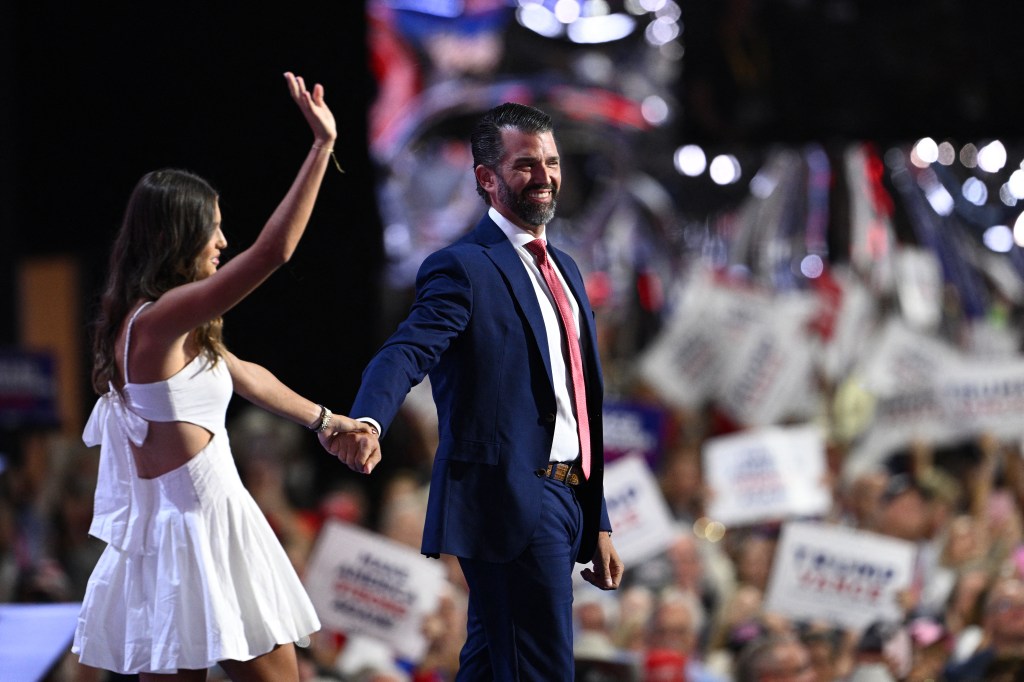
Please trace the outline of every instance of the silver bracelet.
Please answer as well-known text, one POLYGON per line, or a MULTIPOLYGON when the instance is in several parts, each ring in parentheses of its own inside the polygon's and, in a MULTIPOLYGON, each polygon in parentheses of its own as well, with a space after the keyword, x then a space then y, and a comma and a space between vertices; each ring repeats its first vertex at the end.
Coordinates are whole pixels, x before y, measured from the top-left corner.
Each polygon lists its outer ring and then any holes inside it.
POLYGON ((321 419, 321 422, 317 431, 318 433, 322 433, 326 431, 330 425, 333 415, 331 411, 325 407, 324 409, 324 413, 321 419))
POLYGON ((333 414, 329 409, 322 405, 317 404, 321 411, 319 416, 315 422, 311 425, 308 428, 319 433, 325 432, 330 424, 333 414))

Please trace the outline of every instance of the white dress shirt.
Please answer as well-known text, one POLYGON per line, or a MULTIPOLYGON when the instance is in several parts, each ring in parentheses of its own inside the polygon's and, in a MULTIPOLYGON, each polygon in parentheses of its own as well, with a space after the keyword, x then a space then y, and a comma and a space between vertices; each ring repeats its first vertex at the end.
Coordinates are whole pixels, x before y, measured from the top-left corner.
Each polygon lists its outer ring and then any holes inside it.
MULTIPOLYGON (((569 462, 577 459, 580 451, 576 417, 573 405, 571 377, 566 342, 555 301, 536 263, 535 256, 524 247, 536 238, 546 239, 544 226, 537 237, 513 224, 491 206, 488 215, 504 233, 513 245, 530 277, 542 314, 546 331, 556 402, 556 415, 554 435, 549 462, 569 462)), ((580 336, 580 312, 578 303, 553 259, 549 259, 570 304, 576 327, 576 338, 580 336)))

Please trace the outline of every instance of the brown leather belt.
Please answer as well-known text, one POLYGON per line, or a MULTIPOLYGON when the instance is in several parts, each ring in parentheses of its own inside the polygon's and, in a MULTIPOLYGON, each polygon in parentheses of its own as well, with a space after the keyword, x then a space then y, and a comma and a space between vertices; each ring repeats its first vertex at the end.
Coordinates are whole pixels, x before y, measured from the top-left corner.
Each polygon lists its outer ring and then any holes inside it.
POLYGON ((541 470, 547 477, 564 482, 571 486, 576 486, 582 481, 582 473, 579 467, 575 464, 563 463, 550 463, 545 470, 541 470))

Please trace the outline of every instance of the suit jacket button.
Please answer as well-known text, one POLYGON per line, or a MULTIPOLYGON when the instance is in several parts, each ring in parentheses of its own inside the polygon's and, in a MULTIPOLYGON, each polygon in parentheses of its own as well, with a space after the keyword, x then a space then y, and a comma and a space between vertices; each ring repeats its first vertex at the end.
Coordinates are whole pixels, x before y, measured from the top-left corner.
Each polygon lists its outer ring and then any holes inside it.
POLYGON ((545 468, 541 468, 536 470, 535 471, 535 475, 539 477, 545 477, 547 472, 545 468))
POLYGON ((555 413, 549 413, 544 416, 544 420, 548 423, 553 423, 556 421, 556 417, 555 413))

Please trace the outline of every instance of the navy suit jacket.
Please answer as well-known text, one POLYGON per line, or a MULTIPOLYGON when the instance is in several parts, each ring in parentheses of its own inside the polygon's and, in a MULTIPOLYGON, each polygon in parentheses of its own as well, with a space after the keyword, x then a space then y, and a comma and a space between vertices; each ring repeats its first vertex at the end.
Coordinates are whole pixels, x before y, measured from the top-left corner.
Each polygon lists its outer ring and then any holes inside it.
MULTIPOLYGON (((503 232, 486 214, 476 228, 457 242, 429 256, 421 266, 416 283, 416 299, 408 316, 368 364, 350 415, 375 418, 386 431, 411 387, 429 373, 439 419, 439 444, 434 461, 422 547, 424 555, 446 554, 498 563, 512 560, 524 550, 538 523, 544 486, 543 469, 547 467, 554 430, 555 400, 545 328, 534 288, 517 252, 503 232)), ((611 530, 603 497, 602 381, 593 315, 578 268, 570 257, 549 245, 548 249, 579 303, 590 427, 592 460, 590 480, 574 488, 584 517, 578 562, 587 563, 593 558, 599 530, 611 530)))

